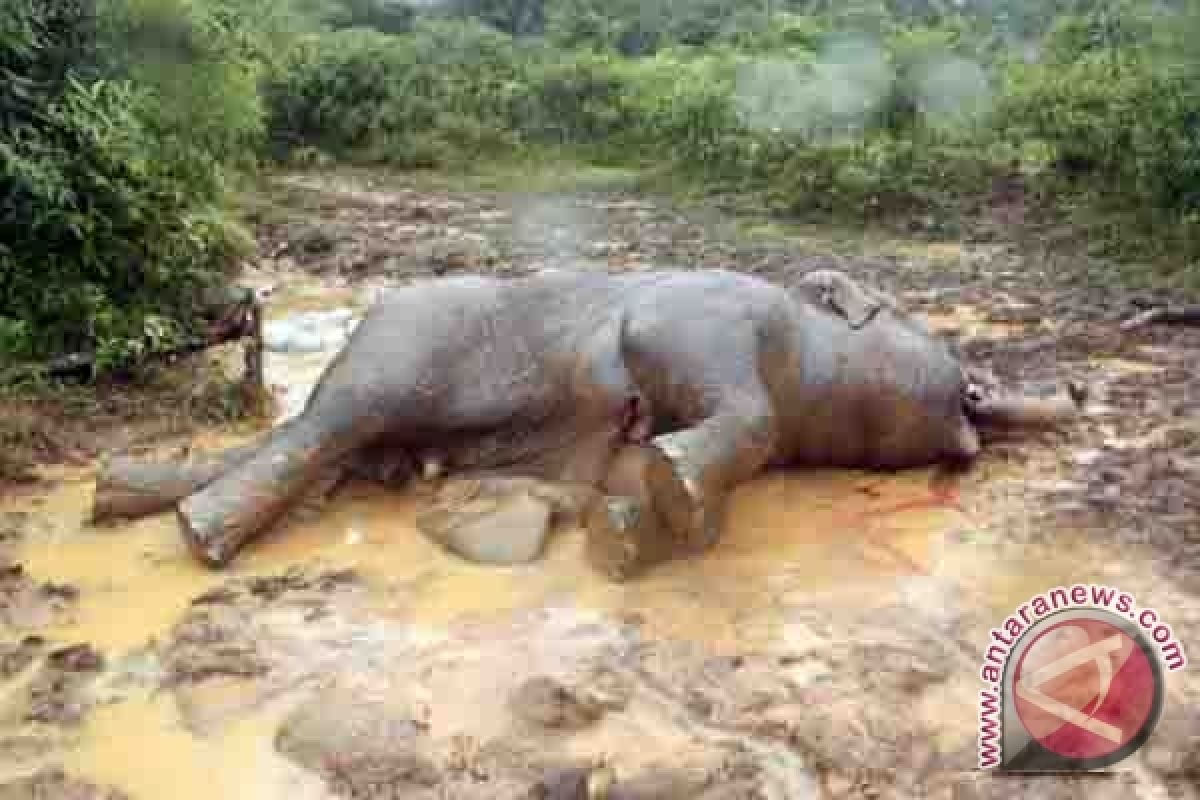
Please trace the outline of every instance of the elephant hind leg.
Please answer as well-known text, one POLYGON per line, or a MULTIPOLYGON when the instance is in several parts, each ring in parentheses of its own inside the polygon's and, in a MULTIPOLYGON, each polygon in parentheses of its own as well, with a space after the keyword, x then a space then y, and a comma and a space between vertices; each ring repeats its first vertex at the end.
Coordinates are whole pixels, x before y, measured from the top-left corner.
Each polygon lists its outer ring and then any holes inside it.
POLYGON ((345 458, 377 437, 384 430, 385 420, 379 415, 372 415, 349 397, 308 410, 271 432, 249 458, 226 471, 211 483, 189 496, 178 505, 176 513, 182 534, 193 554, 206 565, 217 567, 227 564, 244 544, 281 516, 314 484, 330 473, 330 469, 344 463, 345 458))
MULTIPOLYGON (((96 476, 91 523, 101 523, 120 518, 131 519, 166 512, 192 494, 206 487, 226 472, 248 460, 261 445, 255 442, 195 458, 182 458, 155 462, 122 457, 113 458, 101 467, 96 476)), ((385 444, 368 446, 349 458, 344 468, 333 468, 325 473, 305 499, 312 506, 320 506, 344 477, 354 477, 389 486, 401 486, 416 473, 411 458, 403 449, 385 444)))
POLYGON ((102 466, 96 476, 91 519, 94 524, 118 518, 138 518, 168 511, 177 503, 215 480, 226 471, 248 459, 257 448, 256 443, 226 450, 218 454, 190 460, 185 459, 157 462, 142 461, 118 456, 102 466))

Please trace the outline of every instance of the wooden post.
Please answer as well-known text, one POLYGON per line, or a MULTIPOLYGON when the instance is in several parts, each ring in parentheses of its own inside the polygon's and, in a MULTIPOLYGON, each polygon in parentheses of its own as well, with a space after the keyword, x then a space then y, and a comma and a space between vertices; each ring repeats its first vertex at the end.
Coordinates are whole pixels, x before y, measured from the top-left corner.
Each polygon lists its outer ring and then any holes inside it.
POLYGON ((255 300, 246 311, 246 326, 249 340, 245 346, 244 357, 243 393, 247 405, 256 415, 265 416, 270 413, 270 395, 266 385, 264 369, 263 312, 262 305, 255 300))

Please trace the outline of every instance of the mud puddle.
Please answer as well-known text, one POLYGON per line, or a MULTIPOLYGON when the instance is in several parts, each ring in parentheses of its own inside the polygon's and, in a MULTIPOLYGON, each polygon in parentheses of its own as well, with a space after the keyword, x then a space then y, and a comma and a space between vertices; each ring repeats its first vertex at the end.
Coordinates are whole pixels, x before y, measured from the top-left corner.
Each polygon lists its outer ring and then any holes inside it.
MULTIPOLYGON (((74 588, 75 601, 35 632, 50 642, 89 643, 110 665, 105 677, 72 701, 88 709, 68 738, 55 732, 51 748, 17 764, 17 774, 44 764, 63 764, 70 774, 150 800, 163 797, 326 798, 337 777, 282 753, 276 739, 290 713, 346 682, 369 695, 391 698, 410 714, 423 707, 430 773, 450 796, 472 796, 466 787, 448 790, 457 760, 497 758, 495 796, 537 777, 530 752, 486 756, 487 746, 515 742, 563 760, 606 754, 628 771, 646 770, 692 748, 709 771, 718 770, 729 741, 754 741, 752 730, 702 737, 688 720, 696 697, 668 697, 636 711, 623 710, 551 746, 517 724, 505 696, 520 696, 525 680, 596 664, 628 665, 623 627, 631 623, 669 675, 747 653, 788 655, 812 642, 811 615, 840 622, 913 604, 904 587, 934 586, 963 595, 965 605, 1005 611, 1043 587, 1095 576, 1085 542, 1059 538, 1052 550, 1026 550, 1007 563, 981 554, 982 528, 962 503, 956 483, 930 469, 887 475, 820 470, 768 475, 736 492, 724 540, 705 557, 668 565, 627 586, 608 583, 585 566, 580 531, 562 531, 535 565, 504 569, 473 566, 444 552, 414 529, 422 493, 351 484, 316 519, 290 521, 250 546, 230 571, 202 570, 189 556, 169 515, 97 531, 83 525, 91 495, 90 473, 65 474, 48 496, 13 501, 5 511, 28 514, 33 522, 13 557, 34 579, 74 588), (246 607, 226 587, 245 581, 267 582, 300 569, 353 575, 359 591, 346 598, 246 607), (239 621, 224 627, 202 616, 213 602, 239 621), (200 624, 200 650, 187 636, 200 624), (168 676, 181 669, 189 678, 177 683, 168 676)), ((292 348, 282 327, 265 365, 268 382, 281 388, 280 420, 296 412, 345 333, 346 314, 325 314, 330 331, 302 330, 298 315, 326 311, 302 288, 293 287, 268 317, 328 346, 292 348)), ((946 753, 961 753, 970 743, 971 670, 966 666, 917 705, 946 753)), ((788 685, 806 699, 834 699, 839 688, 828 663, 817 663, 788 685)), ((44 727, 20 719, 19 686, 9 699, 10 736, 35 735, 44 727)), ((752 683, 750 694, 778 690, 752 683)), ((382 724, 375 710, 364 724, 382 724)))
MULTIPOLYGON (((325 617, 281 610, 245 617, 258 642, 286 640, 266 661, 267 679, 225 665, 233 673, 164 692, 152 676, 122 691, 98 694, 75 737, 52 755, 73 774, 126 791, 133 798, 198 798, 215 790, 227 798, 324 797, 322 783, 281 756, 272 743, 285 713, 333 677, 404 695, 406 709, 423 702, 440 737, 467 736, 484 742, 511 738, 504 696, 519 689, 515 679, 548 672, 556 649, 562 662, 583 662, 595 654, 567 634, 582 619, 602 631, 633 619, 647 642, 684 643, 707 659, 744 653, 787 653, 805 638, 796 616, 816 610, 832 618, 905 604, 903 584, 946 581, 982 605, 1007 610, 1045 586, 1095 577, 1085 544, 1060 541, 1051 552, 1026 552, 1021 560, 1002 565, 979 555, 977 526, 928 470, 885 477, 838 471, 769 476, 744 487, 735 496, 728 533, 716 549, 700 559, 672 564, 628 585, 613 585, 587 570, 579 531, 561 531, 541 562, 523 568, 482 568, 458 561, 418 534, 413 524, 420 497, 351 485, 318 519, 293 524, 260 540, 227 573, 208 572, 191 561, 169 516, 101 532, 79 527, 91 488, 86 479, 61 485, 34 514, 52 513, 57 526, 21 544, 15 556, 30 574, 77 588, 76 605, 37 634, 60 643, 87 642, 116 665, 172 642, 178 622, 195 611, 194 600, 235 581, 284 574, 290 569, 353 570, 363 590, 325 617), (435 642, 447 649, 432 688, 415 696, 395 664, 431 656, 435 642), (562 608, 572 626, 530 625, 519 637, 496 634, 516 618, 562 608), (217 720, 207 728, 196 719, 217 720)), ((621 718, 571 740, 562 757, 618 753, 626 771, 666 759, 695 737, 668 718, 647 722, 621 718)), ((932 717, 948 718, 941 732, 951 753, 969 744, 970 694, 960 687, 928 703, 932 717)), ((217 636, 210 648, 237 652, 237 646, 217 636)), ((959 683, 971 685, 973 675, 964 668, 959 683)))
MULTIPOLYGON (((931 630, 904 634, 903 671, 925 659, 948 590, 963 595, 962 605, 1007 610, 1045 586, 1095 577, 1086 543, 1059 540, 1053 549, 1024 551, 1007 565, 980 553, 982 532, 953 488, 930 469, 886 476, 832 470, 769 475, 736 492, 727 533, 715 550, 699 559, 668 565, 629 585, 610 585, 584 564, 580 531, 562 531, 538 564, 510 569, 475 567, 443 552, 413 528, 422 497, 364 485, 348 486, 317 519, 293 522, 258 541, 225 573, 208 572, 191 561, 169 515, 102 531, 82 526, 91 490, 86 474, 60 484, 40 505, 17 504, 43 523, 14 554, 30 575, 77 589, 75 604, 36 634, 56 643, 89 642, 109 664, 107 675, 75 701, 89 708, 68 736, 55 727, 50 747, 33 758, 13 759, 14 774, 57 763, 71 775, 142 798, 294 798, 423 796, 516 798, 551 765, 604 755, 626 776, 655 772, 682 759, 719 784, 732 752, 760 745, 792 752, 758 733, 777 707, 811 720, 806 735, 820 757, 875 763, 871 738, 893 734, 865 727, 856 745, 830 736, 850 723, 830 710, 862 689, 844 683, 847 672, 833 657, 855 641, 852 624, 883 625, 863 642, 896 637, 895 614, 931 630), (428 785, 412 783, 404 765, 382 768, 397 793, 376 795, 321 765, 348 757, 339 720, 319 718, 294 735, 315 737, 295 755, 278 743, 294 717, 329 705, 328 693, 341 691, 338 714, 355 707, 368 731, 420 719, 420 763, 432 766, 428 785), (535 714, 533 728, 512 703, 534 678, 567 681, 597 665, 619 676, 617 689, 639 699, 572 727, 560 709, 535 714), (219 599, 231 584, 298 570, 353 573, 358 591, 346 596, 249 607, 219 599), (206 595, 238 617, 224 628, 202 628, 200 650, 177 652, 206 595), (743 679, 712 673, 745 654, 767 658, 743 679), (202 677, 175 684, 165 677, 181 658, 202 677), (935 594, 914 603, 911 591, 934 586, 935 594), (711 716, 722 720, 718 733, 706 732, 711 716), (127 665, 150 659, 140 674, 127 665), (636 643, 621 631, 636 626, 636 643)), ((905 703, 935 741, 934 753, 960 760, 972 743, 973 665, 959 653, 957 667, 935 664, 934 688, 905 703)), ((773 797, 792 797, 796 785, 815 786, 818 776, 798 758, 792 773, 754 778, 773 797)), ((1 738, 38 735, 48 728, 9 716, 1 738)), ((405 740, 392 743, 387 759, 407 752, 405 740)))

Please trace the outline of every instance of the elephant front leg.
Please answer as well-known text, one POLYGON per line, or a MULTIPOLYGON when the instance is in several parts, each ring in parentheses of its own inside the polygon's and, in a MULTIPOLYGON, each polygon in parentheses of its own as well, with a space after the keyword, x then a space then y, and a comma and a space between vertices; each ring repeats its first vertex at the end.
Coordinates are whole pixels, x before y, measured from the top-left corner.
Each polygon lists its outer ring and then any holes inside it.
POLYGON ((632 455, 634 479, 614 488, 590 508, 585 523, 587 542, 585 551, 590 565, 614 581, 627 581, 651 567, 676 557, 699 553, 711 547, 718 540, 730 490, 760 470, 771 457, 773 438, 768 415, 747 409, 738 413, 731 407, 695 426, 655 438, 649 445, 625 451, 632 455))
POLYGON ((726 505, 731 490, 758 472, 771 458, 774 439, 771 421, 763 406, 743 409, 728 408, 693 427, 656 437, 652 443, 653 455, 647 468, 646 478, 651 500, 670 533, 676 549, 682 553, 697 553, 712 547, 719 537, 726 505))
POLYGON ((626 582, 647 569, 670 558, 675 553, 668 531, 652 502, 646 475, 650 464, 658 455, 652 446, 635 444, 622 447, 614 457, 602 488, 603 494, 596 497, 584 510, 585 557, 592 568, 614 582, 626 582))

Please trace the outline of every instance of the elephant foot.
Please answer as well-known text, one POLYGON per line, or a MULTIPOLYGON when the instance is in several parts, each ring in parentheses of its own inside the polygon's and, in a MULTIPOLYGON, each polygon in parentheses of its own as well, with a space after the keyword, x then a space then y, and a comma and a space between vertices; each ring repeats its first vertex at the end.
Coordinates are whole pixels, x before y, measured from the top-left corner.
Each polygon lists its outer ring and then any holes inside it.
POLYGON ((613 582, 624 583, 637 577, 650 567, 666 559, 669 548, 664 547, 665 534, 653 508, 633 498, 605 496, 593 504, 585 519, 585 558, 592 567, 613 582))
POLYGON ((653 453, 645 469, 645 482, 654 506, 666 524, 677 552, 681 554, 694 554, 707 550, 715 544, 720 534, 720 519, 716 512, 706 500, 698 484, 698 480, 689 474, 687 452, 674 446, 669 435, 660 438, 652 449, 653 453))
POLYGON ((519 486, 507 487, 494 487, 477 480, 453 481, 442 489, 435 504, 416 518, 416 526, 424 535, 449 552, 478 565, 507 566, 531 563, 541 556, 550 533, 555 509, 552 503, 519 486))

